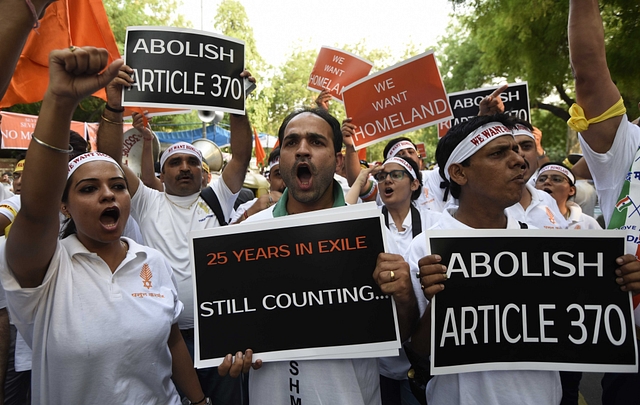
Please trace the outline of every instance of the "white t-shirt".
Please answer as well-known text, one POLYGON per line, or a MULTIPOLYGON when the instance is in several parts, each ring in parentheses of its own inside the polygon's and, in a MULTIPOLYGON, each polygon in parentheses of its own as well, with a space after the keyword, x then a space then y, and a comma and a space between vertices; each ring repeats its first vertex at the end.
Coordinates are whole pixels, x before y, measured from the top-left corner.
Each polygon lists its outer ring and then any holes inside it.
POLYGON ((232 211, 230 218, 229 224, 232 224, 236 222, 241 216, 257 202, 258 198, 254 198, 254 199, 246 202, 240 205, 239 205, 237 209, 232 211))
MULTIPOLYGON (((413 238, 412 220, 411 211, 410 209, 403 221, 402 227, 404 228, 404 231, 399 231, 390 213, 387 214, 389 225, 388 229, 390 234, 398 247, 398 251, 389 252, 397 254, 405 255, 413 238)), ((439 221, 442 215, 440 212, 432 210, 419 211, 422 231, 429 229, 439 221)), ((382 207, 378 208, 382 211, 382 207)))
POLYGON ((0 202, 0 213, 9 219, 11 223, 15 220, 15 214, 20 211, 21 206, 21 202, 20 195, 14 195, 0 202))
MULTIPOLYGON (((249 402, 253 405, 290 404, 321 405, 325 404, 338 405, 380 405, 379 374, 377 359, 318 360, 270 362, 263 364, 262 368, 250 371, 249 402)), ((248 218, 245 222, 253 222, 272 218, 275 205, 248 218)))
MULTIPOLYGON (((179 319, 180 329, 189 329, 194 327, 194 302, 188 233, 195 230, 201 230, 219 226, 219 222, 214 213, 198 193, 185 197, 179 197, 155 190, 145 186, 140 182, 139 188, 131 201, 132 215, 137 221, 146 244, 163 253, 171 264, 177 281, 179 298, 185 305, 185 309, 179 319)), ((218 197, 225 218, 229 218, 237 195, 231 192, 220 177, 210 185, 218 197)))
MULTIPOLYGON (((584 157, 591 173, 597 192, 601 208, 606 224, 608 225, 614 210, 623 185, 640 143, 640 127, 629 122, 626 115, 624 115, 616 133, 614 141, 608 152, 602 154, 594 152, 579 134, 579 138, 584 157)), ((636 177, 632 174, 631 181, 639 181, 636 177)))
MULTIPOLYGON (((494 405, 543 405, 559 404, 562 397, 562 389, 558 372, 552 371, 521 371, 496 371, 474 372, 433 376, 427 385, 426 396, 429 405, 457 405, 461 404, 494 405)), ((430 254, 424 234, 416 236, 409 249, 409 262, 412 275, 418 273, 417 263, 421 258, 430 254)), ((467 230, 471 228, 453 218, 456 208, 446 209, 441 219, 432 229, 452 229, 467 230)), ((423 315, 428 303, 421 290, 419 278, 411 277, 421 313, 423 315)), ((520 223, 505 210, 508 220, 507 229, 520 229, 520 223)))
POLYGON ((566 204, 569 211, 569 219, 568 217, 569 224, 568 229, 594 229, 601 230, 602 228, 598 222, 592 217, 583 213, 581 206, 576 203, 572 201, 567 201, 566 204))
POLYGON ((184 307, 178 299, 175 279, 169 264, 160 253, 124 237, 129 246, 126 257, 113 273, 101 257, 89 252, 73 235, 59 242, 41 285, 35 288, 21 288, 8 267, 4 248, 0 252, 0 276, 7 292, 9 308, 18 329, 33 349, 32 404, 81 404, 85 403, 142 404, 180 404, 180 399, 172 380, 172 357, 167 343, 172 325, 184 307))
POLYGON ((525 211, 519 202, 506 209, 506 213, 510 216, 514 217, 517 221, 523 222, 541 229, 566 229, 568 225, 567 221, 560 212, 556 201, 547 193, 532 186, 531 184, 527 183, 526 188, 523 192, 529 191, 532 197, 531 202, 525 211))

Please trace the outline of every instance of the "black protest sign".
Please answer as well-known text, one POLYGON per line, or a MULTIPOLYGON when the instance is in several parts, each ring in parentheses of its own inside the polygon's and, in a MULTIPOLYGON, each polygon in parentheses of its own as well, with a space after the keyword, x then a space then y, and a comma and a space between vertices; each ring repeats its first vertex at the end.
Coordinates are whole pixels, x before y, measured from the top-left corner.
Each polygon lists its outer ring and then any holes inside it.
POLYGON ((437 294, 432 303, 432 374, 446 374, 470 371, 524 369, 533 370, 598 371, 626 372, 637 371, 637 347, 630 294, 623 292, 615 281, 616 258, 624 254, 624 233, 608 231, 582 231, 568 230, 484 231, 467 231, 459 238, 445 232, 428 235, 431 252, 440 254, 449 272, 444 291, 437 294))
POLYGON ((135 83, 123 92, 123 106, 184 108, 202 110, 215 110, 239 114, 244 114, 245 93, 243 80, 240 76, 244 68, 244 41, 202 31, 163 27, 128 27, 125 48, 125 61, 134 71, 135 83))
MULTIPOLYGON (((450 121, 438 125, 438 133, 440 138, 445 135, 452 125, 456 125, 478 115, 481 100, 495 91, 498 87, 483 88, 452 93, 448 94, 449 101, 451 106, 454 118, 450 121)), ((505 108, 504 113, 515 116, 526 121, 530 122, 530 108, 527 82, 509 84, 507 89, 499 95, 502 100, 505 108)))
POLYGON ((342 358, 350 358, 349 353, 372 351, 372 344, 389 343, 384 349, 399 348, 395 324, 395 312, 391 298, 382 294, 372 277, 378 254, 384 251, 381 222, 377 209, 373 210, 375 216, 338 220, 333 212, 344 208, 319 211, 327 214, 310 218, 305 214, 207 231, 211 236, 193 236, 192 248, 196 287, 196 326, 198 337, 197 366, 217 365, 224 355, 251 348, 263 360, 293 359, 319 354, 335 355, 342 358))

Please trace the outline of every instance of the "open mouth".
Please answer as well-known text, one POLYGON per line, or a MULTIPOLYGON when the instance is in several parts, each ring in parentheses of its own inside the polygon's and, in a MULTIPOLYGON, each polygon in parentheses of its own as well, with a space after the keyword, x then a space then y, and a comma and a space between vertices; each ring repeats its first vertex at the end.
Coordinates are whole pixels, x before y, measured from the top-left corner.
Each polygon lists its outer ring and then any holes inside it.
POLYGON ((394 192, 393 188, 389 187, 385 187, 383 191, 385 196, 388 197, 390 197, 393 193, 394 192))
POLYGON ((297 177, 300 183, 303 187, 306 187, 310 185, 310 183, 312 175, 309 166, 305 164, 300 164, 297 168, 297 177))
POLYGON ((548 194, 552 194, 552 190, 548 188, 544 188, 543 191, 547 192, 548 194))
POLYGON ((116 228, 120 214, 119 208, 115 207, 110 207, 106 209, 102 212, 100 217, 100 221, 102 225, 109 229, 116 228))

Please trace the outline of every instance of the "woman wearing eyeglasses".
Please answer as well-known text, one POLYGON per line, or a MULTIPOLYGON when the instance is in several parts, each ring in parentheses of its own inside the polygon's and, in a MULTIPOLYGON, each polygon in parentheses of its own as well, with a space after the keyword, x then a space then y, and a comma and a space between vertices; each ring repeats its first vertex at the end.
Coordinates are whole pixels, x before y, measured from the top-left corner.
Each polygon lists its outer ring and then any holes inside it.
POLYGON ((569 222, 568 229, 602 229, 596 220, 592 217, 583 213, 581 207, 576 203, 570 200, 576 195, 575 177, 570 169, 562 164, 550 162, 543 165, 539 170, 538 176, 536 180, 536 188, 544 191, 550 194, 556 201, 560 211, 569 222))
MULTIPOLYGON (((377 184, 377 189, 384 205, 380 208, 390 235, 397 246, 390 245, 394 251, 389 252, 405 256, 408 248, 413 238, 436 223, 442 217, 441 213, 430 210, 418 210, 413 203, 420 195, 422 189, 421 174, 416 163, 412 159, 396 156, 388 159, 381 165, 361 171, 345 199, 347 203, 352 204, 356 203, 362 188, 366 187, 371 176, 377 184)), ((395 357, 379 358, 380 378, 380 388, 382 400, 382 405, 409 404, 419 404, 410 389, 407 377, 410 364, 402 349, 400 355, 395 357)))

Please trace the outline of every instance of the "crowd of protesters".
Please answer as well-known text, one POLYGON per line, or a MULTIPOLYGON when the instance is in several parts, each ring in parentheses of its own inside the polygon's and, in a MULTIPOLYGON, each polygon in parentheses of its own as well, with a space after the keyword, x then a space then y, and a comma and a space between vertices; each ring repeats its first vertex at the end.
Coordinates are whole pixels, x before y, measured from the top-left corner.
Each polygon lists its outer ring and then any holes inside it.
MULTIPOLYGON (((236 203, 249 165, 253 139, 249 115, 230 114, 232 157, 218 178, 212 180, 201 150, 183 141, 168 147, 160 157, 158 177, 154 175, 150 143, 152 136, 141 115, 134 116, 134 125, 143 136, 146 148, 141 179, 122 162, 123 118, 122 92, 134 84, 133 70, 119 59, 109 64, 107 50, 88 47, 54 50, 49 57, 49 83, 26 156, 1 181, 0 228, 4 236, 0 249, 0 392, 3 403, 62 404, 95 403, 126 404, 399 404, 577 404, 581 373, 533 370, 465 372, 431 376, 423 365, 429 364, 433 298, 447 286, 447 268, 424 241, 430 230, 511 229, 555 229, 598 230, 603 228, 579 202, 579 178, 566 163, 549 162, 541 145, 541 132, 530 123, 505 115, 499 89, 481 101, 479 116, 452 127, 437 144, 435 169, 424 169, 424 158, 410 138, 400 137, 387 142, 381 164, 361 165, 352 138, 355 128, 350 117, 341 123, 327 111, 328 91, 321 92, 314 107, 297 108, 284 119, 278 133, 279 146, 269 155, 269 192, 240 205, 236 203), (389 251, 379 252, 376 267, 368 269, 382 292, 394 298, 403 350, 395 357, 281 361, 264 362, 250 349, 226 355, 218 368, 193 368, 195 328, 193 273, 188 233, 222 226, 271 220, 277 228, 278 218, 364 202, 379 206, 389 251), (107 92, 98 130, 97 151, 89 151, 86 142, 79 147, 69 126, 78 102, 102 88, 107 92), (477 143, 484 130, 496 135, 477 143)), ((604 34, 597 0, 570 0, 568 33, 570 57, 576 82, 576 100, 568 125, 579 132, 586 168, 594 183, 606 229, 640 229, 633 216, 622 215, 616 205, 624 195, 640 198, 640 180, 627 173, 640 171, 640 127, 627 118, 619 91, 610 76, 605 56, 604 34)), ((0 1, 0 98, 6 90, 29 32, 51 2, 44 0, 7 0, 0 1)), ((640 377, 637 373, 606 373, 602 380, 603 404, 640 404, 640 377)), ((629 243, 625 254, 617 259, 615 274, 620 291, 640 293, 640 268, 635 241, 629 243)), ((239 77, 256 82, 246 69, 239 77)))

